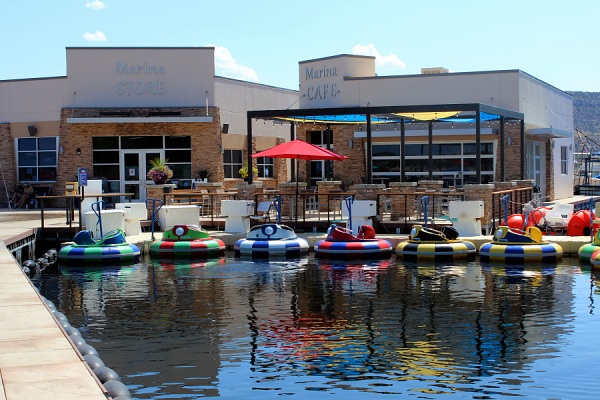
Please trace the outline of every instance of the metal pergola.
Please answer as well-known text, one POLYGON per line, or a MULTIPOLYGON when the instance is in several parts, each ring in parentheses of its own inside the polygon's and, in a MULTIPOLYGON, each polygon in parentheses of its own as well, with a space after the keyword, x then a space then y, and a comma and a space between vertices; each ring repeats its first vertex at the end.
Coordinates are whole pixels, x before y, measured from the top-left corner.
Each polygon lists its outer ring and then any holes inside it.
MULTIPOLYGON (((401 166, 401 180, 405 181, 405 164, 406 124, 414 122, 427 123, 428 127, 429 153, 429 178, 433 177, 433 156, 432 151, 434 123, 443 122, 451 123, 456 122, 475 122, 476 168, 476 183, 481 183, 481 125, 483 121, 499 121, 500 157, 500 180, 505 181, 505 122, 516 121, 520 124, 520 171, 521 179, 525 178, 525 135, 524 114, 522 113, 480 103, 469 103, 467 104, 452 104, 362 107, 330 108, 300 109, 268 110, 247 111, 247 148, 248 166, 252 161, 252 120, 257 119, 290 122, 290 134, 292 141, 295 137, 295 123, 315 123, 329 125, 366 125, 366 177, 367 183, 372 183, 372 124, 400 124, 401 166), (437 117, 450 114, 453 117, 437 117)), ((249 184, 253 181, 252 174, 249 174, 249 184)))

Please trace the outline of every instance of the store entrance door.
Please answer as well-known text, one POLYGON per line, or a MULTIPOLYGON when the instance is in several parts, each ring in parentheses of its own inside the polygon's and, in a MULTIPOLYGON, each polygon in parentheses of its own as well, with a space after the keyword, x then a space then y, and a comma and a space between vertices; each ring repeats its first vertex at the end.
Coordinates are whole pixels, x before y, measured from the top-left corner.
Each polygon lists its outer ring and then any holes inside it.
POLYGON ((122 167, 121 171, 120 188, 121 192, 134 193, 131 200, 145 202, 146 198, 146 185, 153 182, 147 178, 147 172, 152 168, 150 161, 158 157, 164 160, 164 150, 122 150, 120 164, 122 167))

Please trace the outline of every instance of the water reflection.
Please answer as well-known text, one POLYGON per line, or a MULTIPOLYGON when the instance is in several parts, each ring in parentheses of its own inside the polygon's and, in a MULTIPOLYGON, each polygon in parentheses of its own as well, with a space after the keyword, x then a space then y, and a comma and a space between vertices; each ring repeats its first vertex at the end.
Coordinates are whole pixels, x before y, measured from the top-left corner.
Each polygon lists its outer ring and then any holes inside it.
MULTIPOLYGON (((403 263, 393 259, 355 263, 307 259, 258 261, 223 258, 191 263, 179 263, 151 260, 129 267, 111 270, 61 269, 61 275, 41 277, 38 286, 68 317, 72 325, 81 328, 87 341, 98 349, 106 364, 117 371, 136 398, 194 398, 206 395, 245 399, 318 391, 357 397, 389 392, 431 399, 442 393, 468 397, 491 398, 537 393, 544 397, 552 396, 574 398, 581 385, 567 383, 557 391, 554 365, 581 370, 583 359, 565 354, 565 343, 584 323, 592 341, 599 326, 593 314, 594 299, 600 294, 600 276, 568 264, 519 267, 471 262, 443 264, 403 263)), ((590 386, 595 380, 590 371, 590 386)))

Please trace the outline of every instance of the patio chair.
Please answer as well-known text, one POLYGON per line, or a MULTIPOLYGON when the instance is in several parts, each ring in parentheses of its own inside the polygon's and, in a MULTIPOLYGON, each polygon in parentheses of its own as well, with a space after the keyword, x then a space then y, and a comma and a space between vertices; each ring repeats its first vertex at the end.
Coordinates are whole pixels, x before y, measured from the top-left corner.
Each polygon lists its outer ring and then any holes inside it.
POLYGON ((316 194, 316 189, 307 189, 299 191, 304 201, 305 207, 305 211, 308 213, 319 213, 319 204, 318 197, 316 194))
POLYGON ((249 217, 251 221, 256 221, 262 223, 266 223, 271 221, 270 215, 272 206, 272 201, 261 201, 257 207, 257 211, 256 215, 250 216, 249 217))

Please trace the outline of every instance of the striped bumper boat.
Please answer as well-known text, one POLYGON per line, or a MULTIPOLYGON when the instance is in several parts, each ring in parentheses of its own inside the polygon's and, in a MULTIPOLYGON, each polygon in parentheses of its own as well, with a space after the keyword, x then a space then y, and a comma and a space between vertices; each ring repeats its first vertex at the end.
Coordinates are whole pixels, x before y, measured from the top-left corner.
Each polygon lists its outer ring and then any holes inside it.
MULTIPOLYGON (((332 225, 329 231, 326 239, 318 241, 313 248, 318 257, 323 258, 356 259, 383 258, 391 255, 392 251, 392 246, 389 241, 382 239, 378 239, 374 237, 374 231, 369 235, 362 235, 359 229, 359 235, 355 236, 350 230, 332 225)), ((373 228, 365 224, 361 229, 370 231, 373 228)))
POLYGON ((546 262, 550 263, 555 262, 561 259, 563 254, 563 249, 559 244, 543 241, 541 231, 536 227, 528 227, 526 231, 517 230, 504 226, 500 226, 497 230, 492 241, 481 246, 479 252, 482 261, 499 261, 507 263, 546 262))
POLYGON ((600 269, 600 249, 598 249, 591 255, 589 261, 593 268, 596 269, 600 269))
POLYGON ((246 238, 237 240, 234 245, 234 250, 235 256, 249 256, 257 258, 280 257, 296 257, 308 252, 309 246, 306 239, 298 237, 292 228, 285 225, 277 224, 265 224, 252 227, 248 232, 246 238))
POLYGON ((406 260, 412 261, 419 260, 450 261, 456 259, 462 259, 476 256, 476 248, 473 242, 457 239, 458 233, 453 227, 445 227, 441 230, 415 225, 413 227, 408 241, 399 243, 396 248, 396 255, 406 260))
POLYGON ((109 232, 97 241, 92 238, 90 231, 85 230, 77 233, 74 238, 74 242, 61 248, 58 255, 59 261, 64 264, 105 265, 128 264, 134 263, 139 260, 140 250, 136 245, 127 243, 123 231, 119 229, 109 232))
POLYGON ((593 241, 590 243, 582 245, 578 250, 578 254, 581 261, 590 261, 591 263, 591 258, 592 254, 599 250, 600 250, 600 229, 595 232, 593 241))
POLYGON ((214 239, 203 229, 196 225, 175 225, 172 229, 165 231, 161 240, 154 241, 150 244, 149 249, 150 254, 162 258, 201 258, 216 257, 224 254, 226 246, 224 242, 220 239, 214 239))

